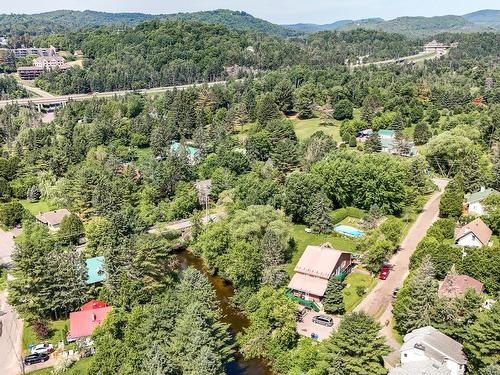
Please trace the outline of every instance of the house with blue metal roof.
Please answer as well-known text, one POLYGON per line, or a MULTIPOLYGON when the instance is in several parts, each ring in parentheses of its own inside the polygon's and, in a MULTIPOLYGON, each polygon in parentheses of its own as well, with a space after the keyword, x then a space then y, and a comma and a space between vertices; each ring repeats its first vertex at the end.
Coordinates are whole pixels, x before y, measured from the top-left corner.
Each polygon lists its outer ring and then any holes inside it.
POLYGON ((85 260, 87 271, 87 277, 86 284, 91 284, 100 283, 104 282, 107 278, 105 271, 105 257, 101 256, 90 258, 85 260))

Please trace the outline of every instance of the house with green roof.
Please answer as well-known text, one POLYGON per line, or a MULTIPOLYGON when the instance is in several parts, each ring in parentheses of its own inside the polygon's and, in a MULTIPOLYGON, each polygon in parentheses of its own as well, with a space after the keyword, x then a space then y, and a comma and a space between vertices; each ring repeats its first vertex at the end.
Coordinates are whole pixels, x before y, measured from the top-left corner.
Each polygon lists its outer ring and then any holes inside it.
POLYGON ((378 132, 379 135, 382 140, 385 139, 394 139, 395 137, 395 130, 384 129, 380 129, 378 132))
POLYGON ((480 191, 473 193, 468 196, 466 200, 468 213, 473 215, 480 216, 485 213, 485 209, 483 203, 486 198, 493 194, 499 194, 499 192, 494 189, 490 188, 481 187, 480 191))
POLYGON ((87 271, 87 277, 86 284, 92 284, 101 283, 105 281, 107 277, 105 270, 105 257, 101 256, 90 258, 85 260, 87 271))
POLYGON ((181 144, 180 142, 174 141, 171 144, 170 151, 173 153, 178 153, 184 150, 187 152, 187 156, 188 156, 190 164, 194 164, 196 159, 195 160, 196 157, 199 153, 199 149, 189 145, 181 144))
POLYGON ((396 140, 395 136, 397 131, 385 129, 381 129, 377 132, 380 137, 382 149, 380 150, 383 152, 396 155, 405 156, 409 157, 417 155, 417 150, 413 142, 410 142, 406 140, 402 140, 403 144, 407 147, 401 148, 396 147, 396 140), (403 148, 406 151, 402 151, 403 148))

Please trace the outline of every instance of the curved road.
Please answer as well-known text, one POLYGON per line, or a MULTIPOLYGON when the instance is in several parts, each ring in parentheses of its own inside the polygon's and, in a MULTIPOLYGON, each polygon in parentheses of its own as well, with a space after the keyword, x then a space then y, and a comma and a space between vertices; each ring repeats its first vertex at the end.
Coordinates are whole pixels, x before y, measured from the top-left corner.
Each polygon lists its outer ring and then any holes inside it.
POLYGON ((395 350, 399 350, 400 346, 398 342, 393 338, 391 324, 385 326, 386 321, 392 322, 392 296, 395 288, 402 287, 404 281, 409 273, 409 268, 410 258, 419 243, 425 236, 431 225, 437 220, 439 212, 439 204, 444 189, 448 183, 448 180, 442 179, 433 179, 434 183, 438 186, 439 190, 432 195, 426 204, 400 245, 401 250, 396 253, 390 260, 391 270, 386 280, 379 280, 376 286, 363 300, 355 309, 355 311, 363 311, 377 319, 382 324, 383 328, 381 332, 386 338, 389 345, 395 350))

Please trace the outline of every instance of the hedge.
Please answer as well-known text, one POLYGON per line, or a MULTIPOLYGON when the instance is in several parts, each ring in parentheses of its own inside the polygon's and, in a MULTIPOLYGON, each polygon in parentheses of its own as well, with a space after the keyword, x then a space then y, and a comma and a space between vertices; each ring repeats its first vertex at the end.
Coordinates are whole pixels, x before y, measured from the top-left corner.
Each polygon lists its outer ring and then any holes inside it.
POLYGON ((346 208, 340 208, 331 212, 330 216, 334 225, 339 223, 343 220, 348 217, 351 217, 359 219, 363 218, 365 214, 365 211, 361 209, 353 207, 348 207, 346 208))

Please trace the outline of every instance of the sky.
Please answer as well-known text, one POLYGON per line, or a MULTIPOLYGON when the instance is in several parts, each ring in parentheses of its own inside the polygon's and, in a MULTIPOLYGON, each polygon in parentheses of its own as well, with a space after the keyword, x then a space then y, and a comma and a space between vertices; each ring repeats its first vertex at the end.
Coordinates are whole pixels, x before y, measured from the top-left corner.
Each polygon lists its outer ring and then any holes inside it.
POLYGON ((0 13, 34 13, 62 9, 84 10, 88 9, 111 12, 137 12, 157 14, 219 9, 243 10, 255 16, 280 24, 305 22, 318 23, 328 23, 343 19, 357 19, 375 17, 390 19, 400 16, 430 16, 452 14, 459 15, 483 9, 500 9, 500 0, 420 0, 416 1, 408 0, 51 0, 47 1, 33 0, 14 1, 8 0, 0 0, 0 13))

